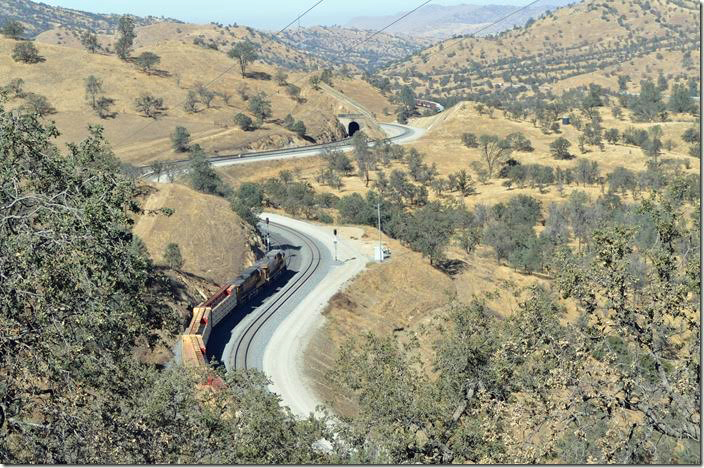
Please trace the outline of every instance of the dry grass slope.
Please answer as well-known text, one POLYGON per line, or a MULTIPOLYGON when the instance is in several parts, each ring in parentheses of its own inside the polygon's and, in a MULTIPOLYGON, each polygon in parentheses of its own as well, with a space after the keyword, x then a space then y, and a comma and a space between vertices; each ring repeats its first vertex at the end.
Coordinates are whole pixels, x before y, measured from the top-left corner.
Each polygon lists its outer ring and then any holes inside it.
POLYGON ((258 239, 251 228, 243 223, 231 209, 227 201, 219 197, 202 194, 180 184, 153 184, 154 190, 144 201, 143 206, 145 210, 155 210, 163 208, 171 208, 175 210, 172 216, 157 215, 142 215, 135 225, 134 232, 144 241, 151 256, 157 264, 164 264, 163 256, 166 245, 173 243, 178 244, 184 261, 183 271, 221 284, 231 279, 255 261, 255 251, 259 248, 258 239))
POLYGON ((698 74, 699 48, 699 5, 694 1, 642 0, 611 1, 586 0, 542 16, 529 27, 510 30, 496 37, 451 39, 423 50, 409 60, 392 66, 382 72, 398 83, 413 84, 417 92, 437 96, 463 95, 469 92, 486 92, 499 83, 505 86, 536 83, 544 90, 558 90, 594 82, 617 90, 617 74, 629 74, 632 79, 631 86, 634 91, 640 80, 648 76, 656 78, 660 71, 681 81, 698 74), (691 55, 686 60, 681 56, 685 50, 691 55))
MULTIPOLYGON (((418 340, 426 372, 432 374, 433 345, 443 324, 441 318, 446 305, 453 299, 465 303, 475 298, 482 299, 500 315, 507 316, 516 308, 525 288, 535 284, 545 285, 547 281, 536 276, 522 274, 509 267, 497 264, 492 250, 485 247, 470 255, 455 247, 448 250, 448 258, 463 266, 456 275, 449 276, 430 266, 427 259, 403 246, 397 241, 384 236, 383 242, 392 250, 392 258, 381 264, 372 264, 343 290, 334 296, 324 313, 326 320, 324 326, 318 330, 305 351, 305 360, 307 372, 320 398, 330 404, 337 414, 348 415, 354 414, 355 406, 349 396, 341 394, 338 388, 332 387, 327 375, 334 367, 339 348, 349 339, 360 339, 370 332, 380 336, 392 336, 400 343, 408 343, 412 340, 418 340)), ((377 231, 365 226, 365 238, 371 243, 376 241, 377 231)))
MULTIPOLYGON (((111 32, 115 30, 120 17, 116 14, 97 14, 35 2, 28 0, 4 0, 0 5, 0 25, 9 20, 17 20, 22 22, 26 29, 26 34, 32 37, 57 26, 64 26, 74 30, 80 30, 91 29, 97 32, 111 32)), ((148 17, 134 17, 135 23, 139 25, 146 25, 165 20, 164 18, 148 17)))
POLYGON ((432 40, 415 36, 381 33, 371 37, 372 31, 334 26, 316 26, 308 28, 291 29, 285 32, 282 39, 291 46, 307 51, 313 55, 319 56, 336 65, 370 71, 396 60, 402 60, 414 52, 432 44, 432 40), (354 47, 358 42, 360 47, 354 47))
MULTIPOLYGON (((257 74, 259 78, 242 78, 234 62, 222 52, 197 46, 188 40, 189 36, 179 39, 180 33, 198 36, 206 29, 215 35, 217 27, 161 23, 139 29, 134 56, 148 50, 161 56, 160 74, 141 72, 135 65, 123 62, 113 55, 92 54, 70 44, 56 45, 48 35, 41 38, 37 45, 45 61, 31 66, 15 62, 9 57, 16 42, 0 37, 0 86, 16 78, 24 79, 26 91, 45 95, 58 112, 50 117, 61 132, 60 143, 79 140, 86 135, 88 124, 99 124, 105 127, 105 132, 116 153, 123 161, 138 165, 155 160, 179 159, 185 157, 171 149, 169 136, 176 126, 185 126, 192 135, 192 141, 212 153, 225 152, 234 153, 246 151, 304 145, 310 142, 282 126, 283 118, 290 113, 297 119, 303 120, 307 128, 307 136, 318 142, 328 142, 344 137, 334 115, 349 111, 326 94, 311 88, 308 82, 309 72, 290 72, 288 82, 299 84, 303 101, 293 99, 273 78, 278 68, 257 62, 251 65, 248 72, 257 74), (236 91, 244 85, 249 96, 262 92, 269 96, 273 113, 262 128, 252 132, 244 132, 234 125, 233 117, 238 111, 250 115, 247 102, 236 91), (84 79, 93 74, 103 81, 104 95, 115 99, 116 118, 100 120, 85 100, 84 79), (199 82, 209 82, 228 69, 227 74, 212 85, 212 91, 233 95, 227 105, 221 97, 216 97, 211 108, 200 105, 197 113, 187 113, 182 106, 188 92, 199 82), (155 121, 138 114, 133 103, 144 91, 163 98, 168 111, 155 121)), ((345 84, 351 93, 358 89, 376 103, 378 108, 391 107, 387 100, 366 83, 355 79, 344 79, 345 84)), ((244 37, 246 28, 239 28, 237 39, 244 37)), ((10 107, 22 105, 19 99, 9 103, 10 107)), ((268 52, 284 54, 286 47, 268 52)))

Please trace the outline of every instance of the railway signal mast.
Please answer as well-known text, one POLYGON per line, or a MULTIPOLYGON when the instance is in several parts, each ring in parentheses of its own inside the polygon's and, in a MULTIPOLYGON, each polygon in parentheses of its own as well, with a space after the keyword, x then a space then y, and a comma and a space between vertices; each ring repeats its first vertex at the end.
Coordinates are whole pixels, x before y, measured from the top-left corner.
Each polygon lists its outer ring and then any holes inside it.
POLYGON ((334 237, 333 241, 334 245, 334 261, 337 262, 337 245, 338 241, 337 236, 337 229, 333 229, 334 237))
POLYGON ((269 223, 270 221, 268 217, 266 219, 266 234, 265 232, 266 238, 266 251, 268 252, 270 249, 270 242, 269 227, 269 223))

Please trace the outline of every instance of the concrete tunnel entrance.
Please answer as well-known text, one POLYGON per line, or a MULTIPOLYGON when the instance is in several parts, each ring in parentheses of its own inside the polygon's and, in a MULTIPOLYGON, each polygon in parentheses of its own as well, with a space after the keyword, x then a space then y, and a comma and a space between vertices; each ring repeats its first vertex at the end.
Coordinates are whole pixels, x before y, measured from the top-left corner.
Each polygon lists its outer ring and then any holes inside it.
POLYGON ((348 136, 351 137, 357 132, 360 130, 360 126, 357 122, 353 121, 349 123, 348 130, 348 136))

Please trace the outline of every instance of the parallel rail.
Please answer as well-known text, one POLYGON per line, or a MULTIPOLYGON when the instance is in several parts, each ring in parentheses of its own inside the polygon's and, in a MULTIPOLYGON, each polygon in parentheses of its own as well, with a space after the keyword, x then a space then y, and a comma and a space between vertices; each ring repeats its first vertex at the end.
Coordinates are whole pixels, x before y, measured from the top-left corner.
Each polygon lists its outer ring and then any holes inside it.
POLYGON ((311 257, 309 262, 295 280, 279 293, 273 302, 261 311, 257 317, 246 328, 238 339, 235 350, 234 357, 235 369, 249 369, 248 359, 250 354, 252 344, 261 329, 291 297, 294 294, 308 281, 317 270, 321 262, 321 253, 315 242, 309 236, 277 223, 270 223, 278 228, 289 232, 301 239, 311 252, 311 257))
MULTIPOLYGON (((351 147, 351 138, 346 138, 337 142, 308 145, 298 147, 282 149, 240 153, 226 154, 208 157, 207 159, 212 163, 234 161, 249 160, 254 161, 261 158, 274 155, 292 155, 298 153, 304 153, 312 150, 330 148, 347 147, 351 147)), ((391 124, 383 124, 401 128, 404 130, 401 134, 382 140, 378 140, 370 142, 371 147, 378 141, 392 141, 405 137, 412 131, 402 126, 391 124)), ((154 175, 150 165, 139 166, 142 172, 141 177, 145 178, 154 175)), ((178 168, 187 167, 189 159, 172 160, 168 162, 178 168)))

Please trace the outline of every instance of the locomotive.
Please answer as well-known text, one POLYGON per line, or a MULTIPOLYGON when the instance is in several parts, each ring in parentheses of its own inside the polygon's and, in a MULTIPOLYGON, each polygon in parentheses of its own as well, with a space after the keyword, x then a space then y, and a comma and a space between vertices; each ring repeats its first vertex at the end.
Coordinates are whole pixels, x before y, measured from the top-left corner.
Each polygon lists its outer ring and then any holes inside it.
POLYGON ((182 359, 185 366, 198 366, 205 365, 206 346, 213 327, 215 326, 231 313, 238 304, 243 304, 259 293, 263 287, 275 280, 286 268, 286 256, 284 250, 272 250, 250 267, 244 270, 239 276, 225 284, 221 289, 208 299, 194 308, 191 322, 182 336, 182 359))

